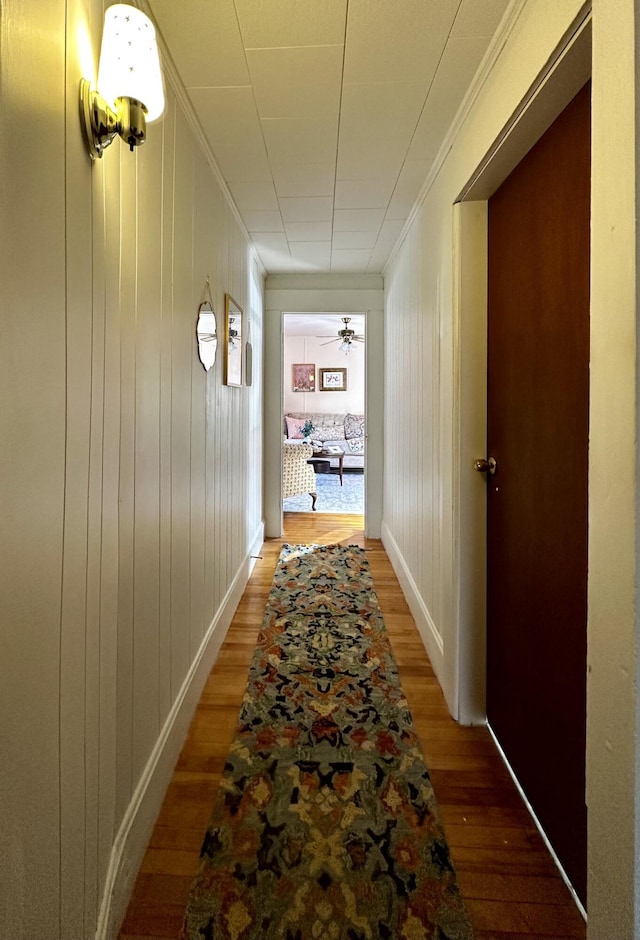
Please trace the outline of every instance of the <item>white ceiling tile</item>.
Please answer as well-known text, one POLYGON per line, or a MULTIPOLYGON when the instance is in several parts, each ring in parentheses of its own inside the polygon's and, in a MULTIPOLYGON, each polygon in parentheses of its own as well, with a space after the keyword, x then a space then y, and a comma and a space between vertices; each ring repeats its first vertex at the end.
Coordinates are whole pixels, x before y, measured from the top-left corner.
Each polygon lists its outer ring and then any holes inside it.
POLYGON ((332 196, 334 192, 335 180, 335 165, 332 161, 324 164, 276 165, 272 167, 274 181, 276 190, 279 197, 332 196))
POLYGON ((430 164, 422 161, 407 161, 399 177, 387 211, 387 220, 403 220, 408 217, 419 195, 426 178, 430 164))
POLYGON ((377 83, 345 84, 343 89, 340 130, 340 139, 375 139, 379 137, 400 137, 409 141, 419 119, 427 91, 424 82, 375 82, 377 83))
POLYGON ((229 188, 240 213, 248 212, 278 210, 278 205, 275 190, 272 182, 241 181, 243 182, 229 182, 229 188))
POLYGON ((259 119, 252 88, 250 84, 242 86, 194 87, 188 89, 189 96, 199 116, 203 114, 209 119, 218 123, 227 136, 229 128, 229 122, 248 123, 255 123, 260 130, 259 119))
POLYGON ((273 232, 271 233, 252 233, 252 242, 262 254, 262 251, 278 252, 287 256, 290 254, 288 242, 284 233, 273 232))
POLYGON ((404 225, 403 220, 385 220, 382 225, 376 242, 374 254, 381 249, 384 253, 388 254, 395 245, 402 232, 404 225))
POLYGON ((333 250, 331 254, 331 269, 341 271, 365 272, 371 255, 370 250, 333 250))
POLYGON ((339 140, 337 174, 337 179, 341 180, 356 179, 376 179, 383 178, 390 174, 398 175, 407 151, 407 141, 402 138, 377 138, 373 147, 370 139, 361 137, 351 138, 346 138, 341 135, 339 140))
POLYGON ((335 210, 334 215, 334 232, 347 232, 378 231, 385 215, 384 209, 353 209, 335 210))
POLYGON ((476 0, 463 0, 454 23, 451 34, 452 37, 471 36, 490 38, 497 28, 506 9, 509 4, 509 0, 483 0, 482 4, 476 0))
POLYGON ((273 210, 271 211, 253 211, 245 212, 243 217, 247 230, 251 233, 272 233, 283 232, 284 228, 281 216, 279 210, 273 210))
POLYGON ((359 180, 337 181, 335 193, 335 209, 385 208, 387 206, 395 185, 395 177, 385 180, 359 180))
POLYGON ((448 42, 408 153, 408 159, 433 159, 449 128, 483 56, 487 40, 467 37, 452 39, 448 42))
POLYGON ((331 242, 296 242, 290 245, 291 257, 302 260, 321 267, 329 268, 331 260, 331 242))
POLYGON ((191 89, 189 94, 194 107, 198 113, 201 125, 213 153, 225 179, 267 181, 271 180, 271 171, 251 87, 229 88, 191 89))
POLYGON ((296 273, 308 270, 308 268, 294 259, 289 255, 285 256, 278 253, 263 251, 258 253, 265 269, 270 273, 277 274, 296 273))
POLYGON ((330 241, 332 234, 332 221, 318 221, 314 222, 285 222, 285 230, 290 243, 298 241, 304 242, 319 241, 330 241))
POLYGON ((382 74, 388 81, 430 81, 442 49, 452 26, 460 0, 402 0, 400 15, 398 0, 351 0, 349 6, 345 63, 345 82, 376 82, 382 74))
POLYGON ((154 18, 167 45, 185 86, 246 85, 250 83, 246 60, 233 0, 189 0, 188 16, 185 16, 185 7, 174 0, 150 0, 149 4, 154 18), (204 37, 215 37, 214 46, 204 37))
POLYGON ((258 110, 262 119, 279 118, 312 118, 320 120, 337 117, 340 101, 343 54, 343 46, 310 46, 306 47, 250 50, 246 52, 258 110))
POLYGON ((331 197, 298 197, 294 198, 280 198, 280 208, 284 222, 319 222, 331 220, 333 211, 333 201, 331 197))
POLYGON ((269 272, 330 271, 381 271, 402 229, 494 31, 510 0, 345 0, 191 0, 181 7, 173 0, 148 0, 216 160, 269 272))
POLYGON ((346 21, 346 0, 280 0, 275 4, 269 0, 235 0, 242 37, 247 48, 258 48, 343 43, 346 21))
POLYGON ((335 163, 336 157, 338 129, 338 119, 330 121, 322 121, 295 119, 269 119, 261 122, 271 164, 279 164, 283 165, 311 163, 335 163))
POLYGON ((338 250, 351 249, 373 249, 376 243, 377 239, 376 233, 372 231, 366 232, 334 232, 332 244, 333 248, 338 250))

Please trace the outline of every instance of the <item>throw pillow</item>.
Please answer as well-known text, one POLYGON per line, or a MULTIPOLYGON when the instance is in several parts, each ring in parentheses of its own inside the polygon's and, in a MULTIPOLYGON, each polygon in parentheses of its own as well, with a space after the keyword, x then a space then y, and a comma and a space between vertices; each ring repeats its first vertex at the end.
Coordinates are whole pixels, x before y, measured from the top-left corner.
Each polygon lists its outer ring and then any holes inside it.
POLYGON ((302 428, 304 427, 305 421, 286 416, 287 432, 287 437, 290 439, 303 439, 302 428))
POLYGON ((364 415, 345 414, 344 426, 345 436, 347 439, 352 438, 363 438, 365 434, 365 419, 364 415))
POLYGON ((342 440, 345 438, 344 425, 333 425, 326 427, 317 427, 313 433, 315 439, 324 442, 329 441, 342 440))

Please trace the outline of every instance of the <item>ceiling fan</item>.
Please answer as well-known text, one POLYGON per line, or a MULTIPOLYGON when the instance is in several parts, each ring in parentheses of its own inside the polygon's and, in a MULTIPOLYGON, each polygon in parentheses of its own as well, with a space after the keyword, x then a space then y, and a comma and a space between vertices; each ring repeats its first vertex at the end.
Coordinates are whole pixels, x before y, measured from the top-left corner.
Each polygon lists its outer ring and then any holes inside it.
MULTIPOLYGON (((342 317, 344 327, 338 331, 338 335, 324 343, 320 344, 321 346, 336 342, 340 342, 339 350, 348 353, 356 342, 364 343, 365 339, 364 335, 355 333, 355 331, 349 328, 350 317, 342 317)), ((316 338, 324 338, 320 336, 316 338)))

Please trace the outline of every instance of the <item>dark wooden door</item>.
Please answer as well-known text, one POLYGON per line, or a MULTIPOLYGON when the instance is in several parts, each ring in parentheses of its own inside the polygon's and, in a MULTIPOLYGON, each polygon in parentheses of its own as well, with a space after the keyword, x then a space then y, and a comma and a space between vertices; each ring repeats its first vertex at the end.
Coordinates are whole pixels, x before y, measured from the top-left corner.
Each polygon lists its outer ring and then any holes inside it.
POLYGON ((488 478, 487 712, 490 724, 582 902, 586 897, 586 829, 585 780, 589 292, 590 172, 590 85, 585 86, 489 201, 488 453, 497 460, 497 472, 488 478))

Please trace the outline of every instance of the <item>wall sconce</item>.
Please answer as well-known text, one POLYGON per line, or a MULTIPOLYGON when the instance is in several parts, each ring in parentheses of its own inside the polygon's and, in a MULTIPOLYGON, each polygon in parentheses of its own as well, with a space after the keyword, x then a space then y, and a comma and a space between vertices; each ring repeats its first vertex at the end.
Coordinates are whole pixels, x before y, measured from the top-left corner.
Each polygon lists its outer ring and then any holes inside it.
POLYGON ((131 151, 146 140, 146 121, 152 122, 162 115, 164 108, 164 92, 155 29, 148 17, 141 10, 126 4, 114 4, 106 9, 98 74, 97 90, 92 90, 90 81, 82 78, 80 88, 81 122, 91 159, 100 158, 117 134, 128 143, 131 151))

